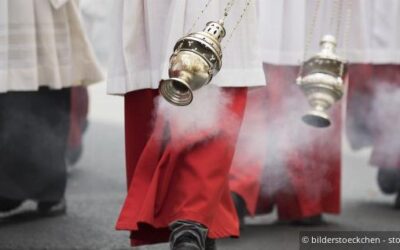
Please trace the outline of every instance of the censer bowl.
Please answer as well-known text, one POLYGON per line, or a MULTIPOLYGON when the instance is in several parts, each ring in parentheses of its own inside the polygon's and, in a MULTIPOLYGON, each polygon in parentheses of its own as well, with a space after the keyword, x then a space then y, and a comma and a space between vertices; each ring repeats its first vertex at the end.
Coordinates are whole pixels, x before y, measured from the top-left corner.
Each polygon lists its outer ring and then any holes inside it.
POLYGON ((187 106, 193 101, 193 92, 209 84, 211 80, 219 71, 222 65, 222 56, 221 41, 226 32, 223 26, 223 19, 217 22, 209 21, 203 31, 191 33, 178 40, 174 47, 174 51, 169 60, 168 79, 161 80, 159 86, 160 94, 170 103, 177 106, 187 106))
POLYGON ((167 101, 178 106, 187 106, 193 101, 193 92, 209 82, 211 77, 209 73, 210 68, 208 63, 200 56, 193 52, 189 51, 181 51, 170 58, 170 63, 171 65, 169 71, 170 78, 166 80, 162 80, 159 87, 161 95, 164 96, 167 101))
POLYGON ((303 78, 303 83, 302 88, 305 94, 312 109, 304 115, 303 115, 302 119, 305 123, 314 127, 322 128, 331 126, 331 121, 329 116, 327 112, 331 107, 334 103, 342 97, 342 90, 340 89, 341 83, 341 79, 327 74, 319 73, 314 73, 303 78))

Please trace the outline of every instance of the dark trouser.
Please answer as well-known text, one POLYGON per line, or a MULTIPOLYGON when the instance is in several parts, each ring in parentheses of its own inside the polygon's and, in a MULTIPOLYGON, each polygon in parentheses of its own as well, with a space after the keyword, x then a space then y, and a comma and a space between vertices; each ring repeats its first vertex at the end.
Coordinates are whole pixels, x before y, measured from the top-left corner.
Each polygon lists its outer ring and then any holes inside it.
POLYGON ((32 199, 40 201, 57 201, 64 196, 66 181, 65 153, 69 128, 70 102, 70 89, 52 90, 41 87, 39 91, 29 92, 11 92, 0 95, 0 197, 18 200, 32 199))

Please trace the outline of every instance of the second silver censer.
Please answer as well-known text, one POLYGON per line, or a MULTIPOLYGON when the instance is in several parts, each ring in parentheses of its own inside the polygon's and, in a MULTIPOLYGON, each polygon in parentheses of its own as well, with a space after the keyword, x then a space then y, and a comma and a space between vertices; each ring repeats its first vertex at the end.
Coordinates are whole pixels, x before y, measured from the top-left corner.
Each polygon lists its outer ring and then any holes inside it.
POLYGON ((346 72, 346 62, 335 53, 336 43, 335 37, 331 35, 325 35, 320 42, 321 51, 303 63, 302 69, 298 78, 297 83, 305 94, 312 109, 306 114, 302 118, 305 123, 315 127, 328 127, 331 123, 327 110, 337 101, 341 99, 344 89, 344 83, 343 78, 346 72))
MULTIPOLYGON (((342 14, 343 0, 335 0, 333 10, 336 14, 332 13, 331 20, 331 28, 334 29, 334 16, 337 20, 336 29, 336 37, 332 35, 324 35, 320 42, 320 51, 310 58, 302 63, 297 81, 296 81, 305 95, 311 108, 301 119, 310 126, 323 128, 331 125, 331 120, 328 113, 333 104, 342 98, 344 90, 344 79, 347 69, 347 64, 345 60, 337 55, 336 51, 337 43, 336 39, 339 35, 340 31, 340 23, 342 19, 342 14)), ((305 55, 307 54, 307 49, 310 43, 314 29, 319 8, 320 8, 321 0, 316 1, 316 8, 312 22, 309 36, 306 44, 305 55)), ((347 6, 348 14, 345 21, 349 22, 350 17, 351 5, 347 6)), ((348 24, 345 31, 344 36, 346 38, 349 24, 348 24)), ((342 39, 346 42, 346 39, 342 39)))

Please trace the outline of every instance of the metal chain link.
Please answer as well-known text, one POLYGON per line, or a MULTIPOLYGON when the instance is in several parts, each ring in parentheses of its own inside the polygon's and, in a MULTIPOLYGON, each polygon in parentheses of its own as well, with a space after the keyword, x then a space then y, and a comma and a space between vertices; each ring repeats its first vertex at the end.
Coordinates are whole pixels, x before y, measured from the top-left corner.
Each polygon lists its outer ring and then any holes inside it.
POLYGON ((306 42, 303 57, 303 61, 305 61, 308 53, 309 48, 311 45, 311 43, 316 25, 316 23, 320 7, 321 3, 321 0, 316 0, 315 8, 313 14, 313 16, 311 22, 310 28, 306 37, 306 42))
POLYGON ((222 20, 225 21, 225 20, 229 13, 235 3, 235 0, 230 0, 232 1, 229 1, 224 9, 224 16, 222 20))
POLYGON ((202 9, 200 13, 197 17, 193 23, 191 27, 187 33, 191 33, 197 24, 200 19, 203 15, 204 13, 207 9, 212 0, 208 0, 205 5, 203 9, 202 9))
POLYGON ((341 0, 332 0, 333 4, 332 5, 332 10, 330 14, 330 20, 328 28, 329 28, 329 32, 333 35, 335 30, 337 29, 337 23, 335 26, 335 18, 336 20, 338 16, 339 2, 341 0))
MULTIPOLYGON (((233 35, 237 29, 242 20, 246 13, 249 7, 252 2, 252 0, 247 0, 247 1, 244 8, 232 31, 231 32, 223 47, 223 51, 228 46, 233 36, 233 35)), ((234 2, 233 0, 232 2, 234 2)))
POLYGON ((349 37, 351 21, 352 15, 351 17, 352 11, 352 0, 347 0, 347 8, 345 20, 344 37, 343 36, 344 48, 344 55, 348 61, 347 57, 348 55, 349 37))
POLYGON ((333 8, 332 8, 333 10, 330 16, 329 26, 327 27, 329 27, 329 31, 333 31, 334 29, 333 25, 334 23, 334 15, 335 17, 334 13, 333 13, 336 8, 334 7, 337 5, 337 1, 339 0, 332 0, 333 4, 333 8))
POLYGON ((303 54, 303 62, 300 63, 300 69, 299 67, 298 77, 301 77, 303 69, 303 65, 307 58, 308 51, 311 44, 312 39, 316 24, 316 22, 318 15, 321 3, 321 0, 316 0, 315 8, 313 14, 312 21, 311 19, 311 24, 309 28, 308 33, 306 36, 306 42, 303 54))
MULTIPOLYGON (((343 14, 343 0, 336 0, 334 4, 333 10, 330 19, 330 28, 333 33, 334 26, 334 22, 335 16, 337 21, 335 35, 335 37, 338 41, 341 27, 341 23, 343 14)), ((321 3, 321 0, 316 0, 316 4, 311 23, 311 26, 306 38, 306 41, 303 58, 304 62, 306 59, 313 35, 314 29, 315 31, 316 22, 321 3)), ((352 4, 352 0, 347 0, 347 11, 345 19, 345 29, 343 37, 344 49, 344 53, 347 57, 348 50, 347 52, 349 40, 349 30, 351 21, 352 4)), ((301 63, 298 75, 300 77, 302 73, 303 63, 301 63)))
MULTIPOLYGON (((338 4, 337 9, 337 23, 335 35, 337 40, 338 39, 339 41, 339 34, 340 32, 343 13, 343 0, 338 0, 339 4, 338 2, 337 6, 338 4)), ((351 0, 347 0, 349 1, 351 0)))

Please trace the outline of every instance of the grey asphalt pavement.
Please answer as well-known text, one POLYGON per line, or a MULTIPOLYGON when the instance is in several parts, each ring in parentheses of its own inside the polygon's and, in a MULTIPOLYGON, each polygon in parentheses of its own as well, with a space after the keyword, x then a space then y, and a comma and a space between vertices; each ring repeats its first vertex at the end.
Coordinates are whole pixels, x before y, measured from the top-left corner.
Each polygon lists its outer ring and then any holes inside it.
MULTIPOLYGON (((123 128, 121 122, 105 122, 100 119, 91 121, 85 140, 85 150, 83 156, 70 176, 67 193, 68 213, 64 216, 48 218, 39 218, 35 212, 35 203, 27 201, 22 208, 11 215, 0 217, 0 250, 16 249, 83 250, 120 250, 129 249, 128 233, 114 231, 114 224, 124 197, 125 189, 123 137, 123 128)), ((278 223, 275 213, 259 217, 247 219, 247 226, 238 240, 232 239, 220 240, 218 244, 220 250, 286 250, 299 249, 299 232, 303 230, 363 230, 368 231, 391 230, 395 231, 400 229, 400 212, 392 209, 393 197, 381 195, 376 185, 376 169, 367 165, 369 150, 353 153, 344 142, 343 162, 344 161, 342 189, 343 187, 343 199, 342 212, 340 216, 325 216, 327 224, 317 227, 299 227, 278 223)), ((166 245, 137 248, 158 250, 169 249, 166 245)))

